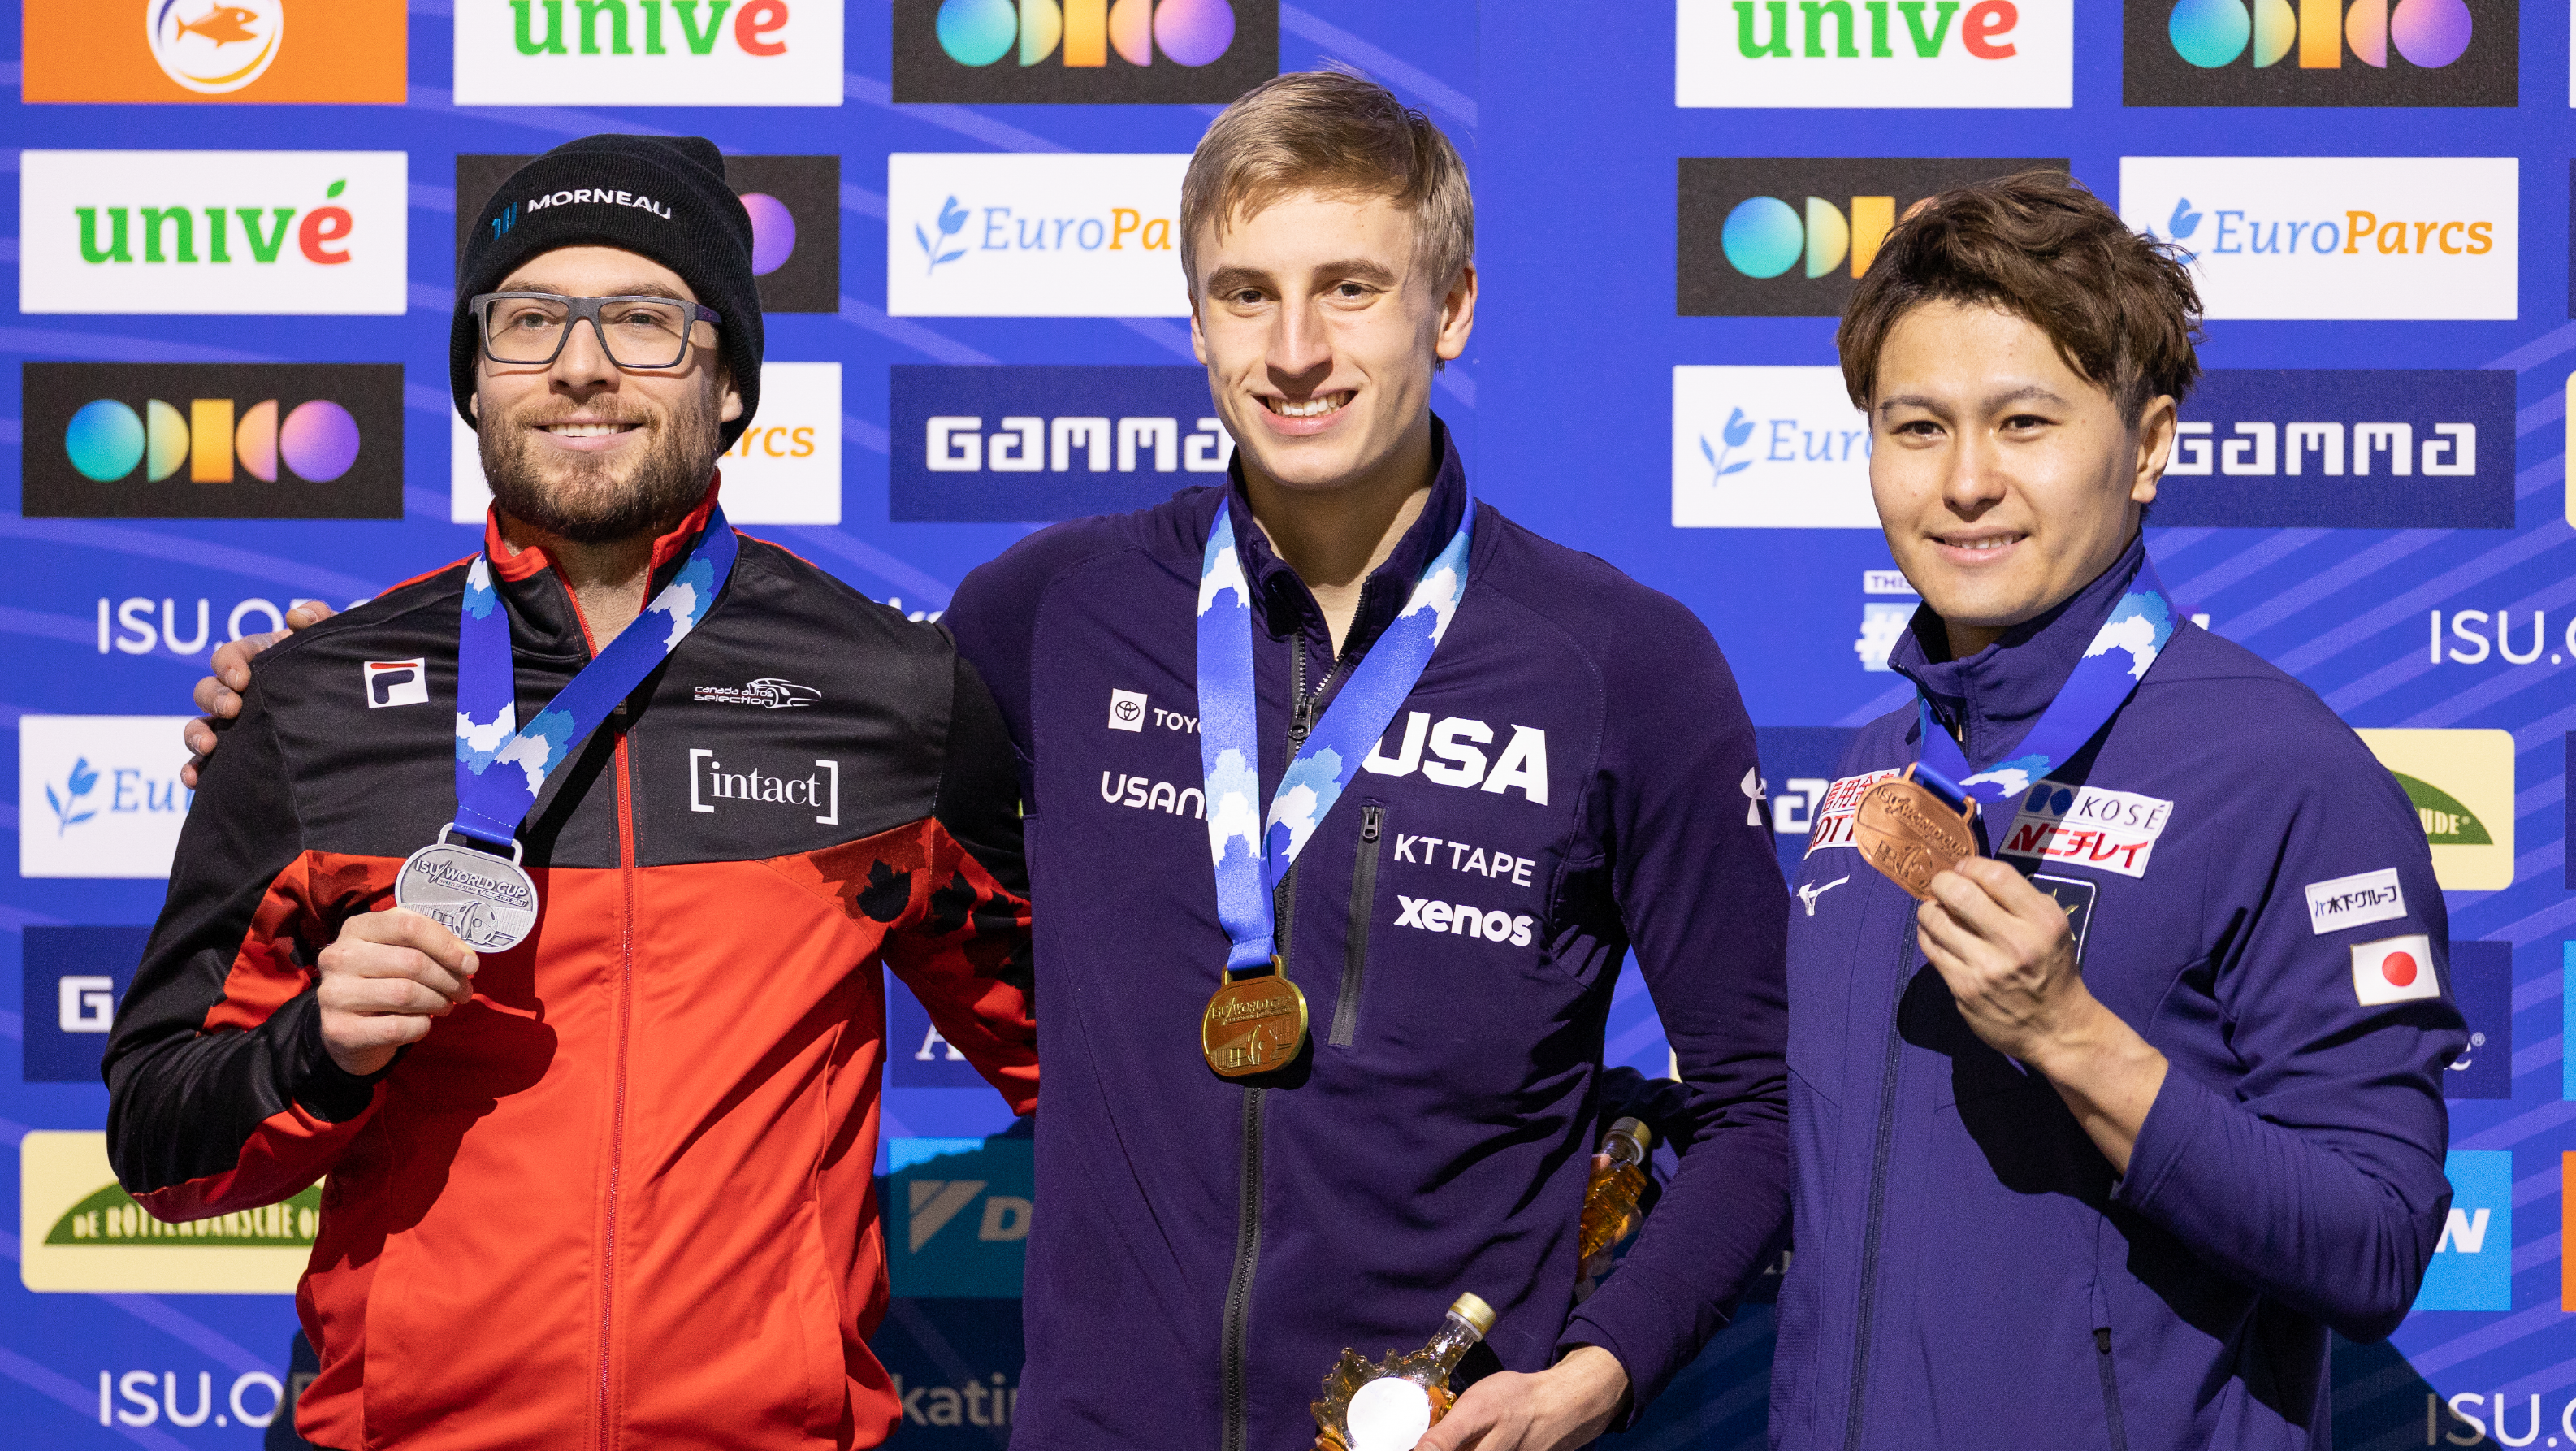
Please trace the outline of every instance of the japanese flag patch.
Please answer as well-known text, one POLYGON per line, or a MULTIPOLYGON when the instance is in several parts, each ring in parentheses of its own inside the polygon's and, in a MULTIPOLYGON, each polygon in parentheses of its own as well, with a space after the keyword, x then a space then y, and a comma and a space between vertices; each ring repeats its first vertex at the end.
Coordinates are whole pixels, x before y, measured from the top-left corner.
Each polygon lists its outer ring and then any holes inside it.
POLYGON ((2428 937, 2419 933, 2351 946, 2353 984, 2360 1004, 2368 1006, 2439 997, 2440 991, 2428 937))

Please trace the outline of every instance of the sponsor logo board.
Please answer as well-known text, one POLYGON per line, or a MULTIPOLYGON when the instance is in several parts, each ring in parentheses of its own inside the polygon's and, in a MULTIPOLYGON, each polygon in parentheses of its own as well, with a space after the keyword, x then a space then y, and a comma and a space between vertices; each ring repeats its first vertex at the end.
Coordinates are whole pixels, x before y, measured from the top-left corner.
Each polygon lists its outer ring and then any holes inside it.
MULTIPOLYGON (((841 522, 841 365, 836 362, 770 362, 761 369, 762 390, 758 410, 750 425, 718 461, 723 482, 721 498, 729 520, 737 524, 835 525, 841 522)), ((481 523, 492 499, 482 471, 477 431, 460 416, 451 415, 450 517, 456 523, 481 523)))
POLYGON ((1013 5, 1010 0, 897 0, 893 7, 893 96, 898 103, 1186 103, 1224 105, 1276 73, 1278 66, 1278 0, 1071 0, 1013 5))
POLYGON ((467 106, 840 106, 843 94, 843 5, 832 0, 479 0, 453 0, 454 100, 467 106))
POLYGON ((1181 180, 1189 159, 1186 154, 896 153, 887 156, 887 311, 895 316, 1186 317, 1188 287, 1180 268, 1177 232, 1181 180))
POLYGON ((402 103, 406 100, 407 12, 402 0, 84 0, 80 3, 26 5, 23 13, 22 96, 28 102, 402 103))
POLYGON ((2209 320, 2513 320, 2518 314, 2518 159, 2509 157, 2129 157, 2121 158, 2119 209, 2131 226, 2184 249, 2209 320))
POLYGON ((2493 729, 2362 729, 2357 733, 2405 791, 2425 831, 2439 885, 2446 890, 2496 890, 2511 886, 2514 878, 2514 747, 2511 732, 2493 729))
POLYGON ((1206 374, 1200 368, 1177 366, 895 366, 891 370, 889 506, 893 521, 967 520, 1026 521, 1066 519, 1149 507, 1182 488, 1222 482, 1235 445, 1212 411, 1206 374))
MULTIPOLYGON (((758 298, 763 312, 837 312, 839 305, 840 208, 838 155, 730 155, 724 158, 727 180, 744 203, 753 227, 753 265, 758 298)), ((468 232, 509 177, 534 157, 530 155, 462 154, 455 159, 457 255, 462 260, 468 232)), ((540 199, 523 197, 518 203, 523 208, 540 199)))
POLYGON ((2510 1150, 2451 1150, 2445 1157, 2445 1174, 2453 1188, 2453 1197, 2413 1309, 2510 1311, 2514 1246, 2512 1154, 2510 1150))
POLYGON ((82 716, 29 714, 19 720, 19 874, 28 878, 166 879, 194 793, 180 783, 179 772, 190 756, 180 737, 188 716, 82 716))
POLYGON ((22 365, 24 420, 21 449, 23 513, 29 517, 293 518, 398 518, 402 516, 402 368, 394 364, 28 363, 22 365))
POLYGON ((23 930, 23 1079, 28 1082, 101 1082, 101 1059, 116 1007, 131 983, 149 937, 149 928, 132 926, 29 926, 23 930))
POLYGON ((2518 15, 2512 5, 2469 6, 2456 0, 2379 1, 2300 0, 2296 6, 2264 0, 2124 0, 2123 101, 2127 106, 2296 107, 2513 107, 2518 101, 2518 15))
POLYGON ((1951 187, 2007 176, 2036 168, 2066 170, 2063 158, 1684 158, 1678 162, 1677 311, 1684 316, 1839 316, 1854 286, 1897 221, 1916 203, 1951 187))
POLYGON ((284 1203, 184 1224, 167 1224, 150 1216, 120 1187, 108 1159, 104 1132, 31 1131, 20 1141, 21 1199, 20 1239, 22 1283, 31 1291, 59 1293, 173 1293, 292 1294, 305 1267, 318 1226, 321 1186, 308 1187, 284 1203))
POLYGON ((2507 370, 2259 370, 2206 371, 2179 410, 2178 434, 2155 500, 2155 523, 2161 527, 2511 528, 2515 517, 2515 375, 2507 370))
POLYGON ((2513 1062, 2512 1003, 2512 946, 2510 942, 2453 941, 2448 946, 2447 975, 2452 998, 2469 1027, 2469 1043, 2442 1075, 2445 1098, 2502 1100, 2512 1098, 2513 1062))
POLYGON ((401 152, 191 151, 27 151, 20 153, 20 312, 35 314, 400 314, 406 310, 407 156, 401 152))
POLYGON ((1676 23, 1676 105, 1684 107, 1834 108, 2064 108, 2072 105, 2073 0, 1982 0, 1934 4, 1793 5, 1781 0, 1681 0, 1676 23))
POLYGON ((998 1135, 992 1138, 894 1138, 887 1141, 890 1181, 878 1199, 889 1211, 886 1251, 893 1294, 902 1298, 1005 1298, 1021 1294, 1024 1247, 1033 1215, 1034 1169, 1030 1139, 998 1135))
POLYGON ((1673 370, 1673 523, 1675 527, 1880 528, 1867 477, 1872 437, 1868 416, 1852 406, 1838 366, 1678 365, 1673 370))

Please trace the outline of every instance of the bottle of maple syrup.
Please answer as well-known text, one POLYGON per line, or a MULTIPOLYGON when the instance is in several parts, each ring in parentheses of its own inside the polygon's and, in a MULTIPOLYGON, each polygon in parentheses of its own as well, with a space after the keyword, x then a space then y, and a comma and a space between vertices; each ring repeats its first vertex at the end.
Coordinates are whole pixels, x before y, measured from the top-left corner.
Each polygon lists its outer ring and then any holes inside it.
POLYGON ((1581 1215, 1579 1229, 1579 1261, 1586 1262, 1627 1237, 1641 1218, 1639 1202, 1648 1182, 1645 1164, 1653 1138, 1652 1131, 1637 1118, 1621 1118, 1612 1125, 1602 1148, 1609 1162, 1593 1168, 1581 1215))
POLYGON ((1347 1348, 1324 1384, 1325 1395, 1311 1406, 1319 1428, 1319 1444, 1340 1451, 1410 1451, 1428 1428, 1444 1416, 1454 1400, 1448 1382, 1460 1361, 1492 1327, 1495 1312, 1478 1296, 1465 1292, 1453 1302, 1442 1325, 1421 1350, 1399 1356, 1390 1351, 1380 1364, 1370 1365, 1347 1348))

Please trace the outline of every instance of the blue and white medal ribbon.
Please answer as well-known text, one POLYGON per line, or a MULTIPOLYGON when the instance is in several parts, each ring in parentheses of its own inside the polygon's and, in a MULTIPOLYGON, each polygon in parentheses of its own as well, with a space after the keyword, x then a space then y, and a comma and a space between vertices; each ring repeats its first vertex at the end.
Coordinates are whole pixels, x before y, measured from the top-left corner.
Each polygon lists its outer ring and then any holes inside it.
POLYGON ((1231 1078, 1285 1066, 1303 1044, 1306 1020, 1304 1000, 1274 956, 1274 893, 1278 882, 1355 776, 1416 685, 1464 597, 1475 505, 1469 498, 1454 536, 1422 572, 1405 607, 1368 650, 1299 747, 1264 812, 1260 803, 1251 592, 1239 558, 1230 496, 1220 504, 1204 554, 1198 599, 1197 673, 1204 794, 1219 916, 1230 940, 1226 977, 1203 1021, 1203 1049, 1213 1070, 1231 1078), (1235 982, 1233 972, 1268 966, 1272 976, 1235 982))
POLYGON ((507 612, 496 590, 488 553, 470 564, 461 606, 455 739, 457 813, 435 842, 411 854, 398 875, 394 894, 398 905, 444 923, 476 951, 505 951, 523 941, 535 925, 539 897, 520 861, 524 852, 515 836, 546 780, 704 618, 735 565, 739 541, 717 506, 691 556, 638 617, 568 683, 523 731, 516 725, 515 676, 507 612), (510 850, 508 859, 448 839, 452 834, 510 850))

